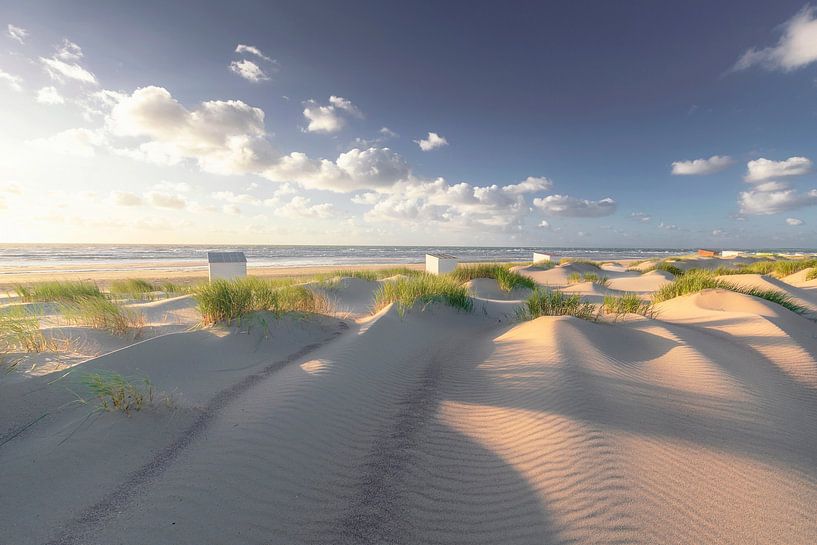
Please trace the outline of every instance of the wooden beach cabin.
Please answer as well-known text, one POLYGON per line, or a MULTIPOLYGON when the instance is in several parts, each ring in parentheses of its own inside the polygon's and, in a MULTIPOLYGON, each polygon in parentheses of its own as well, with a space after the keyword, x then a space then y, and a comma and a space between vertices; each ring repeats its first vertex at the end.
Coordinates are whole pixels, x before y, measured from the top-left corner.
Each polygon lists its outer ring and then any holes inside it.
POLYGON ((221 279, 229 280, 247 276, 247 260, 243 252, 216 252, 207 252, 208 261, 209 277, 210 281, 221 279))
POLYGON ((719 252, 715 250, 707 249, 699 249, 697 253, 699 257, 715 257, 719 255, 719 252))
POLYGON ((453 272, 457 266, 457 258, 448 254, 426 254, 426 272, 437 275, 453 272))
POLYGON ((533 260, 532 258, 533 263, 544 262, 549 262, 552 260, 552 256, 549 254, 547 254, 539 252, 533 252, 533 260))

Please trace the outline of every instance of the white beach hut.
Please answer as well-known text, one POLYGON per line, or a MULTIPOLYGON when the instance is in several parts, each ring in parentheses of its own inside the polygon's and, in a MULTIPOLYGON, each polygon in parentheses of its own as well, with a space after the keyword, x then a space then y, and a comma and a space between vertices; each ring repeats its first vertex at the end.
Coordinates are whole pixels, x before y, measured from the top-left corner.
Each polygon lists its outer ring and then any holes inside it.
POLYGON ((533 263, 542 262, 550 262, 551 260, 551 256, 552 255, 543 253, 537 252, 533 252, 533 260, 532 258, 533 263))
POLYGON ((721 253, 721 257, 733 257, 740 256, 742 252, 734 250, 723 250, 721 253))
POLYGON ((426 254, 426 272, 437 275, 453 272, 457 266, 457 258, 451 255, 445 254, 426 254))
POLYGON ((220 279, 230 280, 232 279, 247 276, 247 260, 243 252, 207 252, 209 272, 209 281, 220 279))

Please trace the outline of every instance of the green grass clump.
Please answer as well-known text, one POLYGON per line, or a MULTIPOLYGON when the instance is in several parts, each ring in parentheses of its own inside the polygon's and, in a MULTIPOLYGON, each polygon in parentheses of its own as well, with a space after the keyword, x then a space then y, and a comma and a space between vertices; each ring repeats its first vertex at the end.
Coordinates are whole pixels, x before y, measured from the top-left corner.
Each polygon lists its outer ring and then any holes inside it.
POLYGON ((654 315, 653 303, 650 301, 645 301, 635 294, 628 293, 620 296, 610 295, 605 296, 603 302, 603 309, 608 314, 614 314, 617 319, 623 315, 632 313, 650 317, 654 315))
POLYGON ((780 278, 793 274, 802 270, 817 267, 817 259, 800 259, 796 260, 762 261, 749 264, 742 264, 736 267, 719 267, 713 271, 718 275, 756 274, 765 275, 771 275, 780 278))
POLYGON ((527 300, 522 308, 517 311, 517 317, 522 320, 529 320, 544 316, 570 316, 593 321, 597 321, 597 315, 594 305, 588 302, 584 302, 578 294, 566 294, 560 291, 543 288, 537 288, 527 300))
POLYGON ((806 278, 804 278, 808 281, 817 278, 817 267, 814 268, 813 268, 806 274, 806 278))
POLYGON ((232 321, 253 312, 268 311, 278 316, 288 312, 321 313, 329 312, 330 306, 325 298, 302 286, 294 285, 292 279, 264 279, 256 277, 247 277, 231 280, 218 280, 198 286, 194 293, 204 325, 210 325, 220 322, 232 323, 232 321))
MULTIPOLYGON (((645 273, 650 272, 656 270, 662 270, 673 274, 673 276, 678 277, 683 275, 685 271, 678 267, 666 262, 659 262, 654 265, 639 271, 645 273)), ((631 268, 627 270, 640 270, 635 268, 631 268)))
POLYGON ((113 295, 119 297, 124 297, 132 299, 152 299, 152 295, 158 288, 151 283, 142 279, 124 279, 122 280, 114 280, 109 287, 109 292, 113 295))
POLYGON ((100 297, 82 297, 72 301, 64 302, 60 308, 62 314, 69 324, 84 326, 105 331, 117 335, 122 335, 134 329, 139 329, 144 326, 144 318, 141 314, 125 308, 107 299, 100 297))
POLYGON ((716 272, 698 269, 686 271, 683 276, 664 286, 654 293, 653 301, 660 302, 684 295, 700 292, 705 289, 713 289, 718 288, 761 298, 778 304, 796 313, 801 314, 806 312, 806 308, 794 302, 791 296, 779 290, 765 290, 758 288, 740 286, 716 277, 716 272))
POLYGON ((565 257, 567 258, 562 258, 559 262, 560 265, 569 264, 581 264, 588 265, 601 269, 601 263, 596 261, 580 258, 573 258, 565 257))
POLYGON ((609 282, 607 277, 600 276, 595 273, 582 273, 574 272, 569 275, 568 279, 570 283, 591 282, 598 284, 602 286, 606 286, 609 282))
POLYGON ((461 283, 480 278, 488 278, 496 280, 499 288, 503 291, 508 292, 514 289, 519 288, 535 289, 536 285, 535 281, 518 273, 510 271, 508 265, 502 264, 485 263, 481 264, 465 265, 458 267, 448 275, 461 283))
POLYGON ((373 310, 376 312, 392 303, 397 303, 398 312, 402 315, 418 302, 424 304, 435 302, 442 302, 459 310, 470 312, 473 307, 473 301, 470 297, 467 290, 459 280, 449 275, 435 275, 424 273, 422 274, 386 282, 375 292, 374 297, 373 310))
POLYGON ((50 344, 41 331, 37 317, 23 307, 11 307, 0 310, 0 353, 25 352, 42 352, 49 349, 50 344))
POLYGON ((139 411, 147 404, 153 402, 154 387, 148 379, 141 379, 142 384, 138 385, 122 375, 117 373, 106 371, 101 371, 96 373, 89 373, 83 376, 82 382, 99 400, 104 410, 117 410, 129 415, 131 410, 139 411))
POLYGON ((69 301, 74 301, 82 298, 93 297, 102 297, 103 295, 96 284, 84 282, 69 282, 54 281, 40 283, 29 286, 19 285, 15 286, 14 290, 23 302, 49 302, 54 301, 58 302, 69 301))

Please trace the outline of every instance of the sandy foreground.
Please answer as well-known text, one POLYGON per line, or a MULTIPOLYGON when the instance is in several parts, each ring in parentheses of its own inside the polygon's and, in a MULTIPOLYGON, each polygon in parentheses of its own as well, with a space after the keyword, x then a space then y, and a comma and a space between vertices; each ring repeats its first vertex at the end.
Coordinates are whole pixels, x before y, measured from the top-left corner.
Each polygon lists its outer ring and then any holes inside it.
MULTIPOLYGON (((137 340, 55 325, 53 333, 81 340, 76 354, 37 360, 0 379, 0 543, 23 544, 479 544, 577 543, 588 544, 812 544, 817 542, 817 297, 817 280, 807 281, 803 272, 781 279, 755 275, 731 275, 730 281, 783 290, 811 311, 802 317, 768 301, 724 290, 709 290, 660 303, 655 318, 634 317, 594 323, 570 317, 545 317, 519 323, 513 313, 528 291, 501 292, 493 280, 472 280, 475 310, 467 315, 436 303, 401 315, 391 306, 372 316, 368 308, 379 283, 347 278, 327 293, 335 301, 336 315, 258 319, 235 327, 195 328, 195 303, 187 296, 132 305, 145 314, 147 327, 137 340), (154 403, 130 416, 101 410, 82 388, 81 375, 101 369, 152 380, 154 403)), ((567 285, 570 272, 588 272, 579 263, 549 270, 519 269, 539 283, 579 293, 596 303, 607 293, 635 292, 646 296, 673 278, 670 273, 628 271, 622 266, 605 266, 606 288, 590 282, 567 285)))

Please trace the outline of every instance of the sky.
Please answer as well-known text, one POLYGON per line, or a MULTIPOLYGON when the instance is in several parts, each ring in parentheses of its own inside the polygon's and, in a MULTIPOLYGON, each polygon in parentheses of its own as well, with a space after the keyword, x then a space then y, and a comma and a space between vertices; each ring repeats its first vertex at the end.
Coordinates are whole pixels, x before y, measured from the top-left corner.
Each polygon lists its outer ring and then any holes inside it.
POLYGON ((787 0, 724 2, 503 2, 307 1, 244 2, 0 1, 0 243, 104 243, 494 245, 618 247, 817 247, 817 19, 817 6, 787 0))

